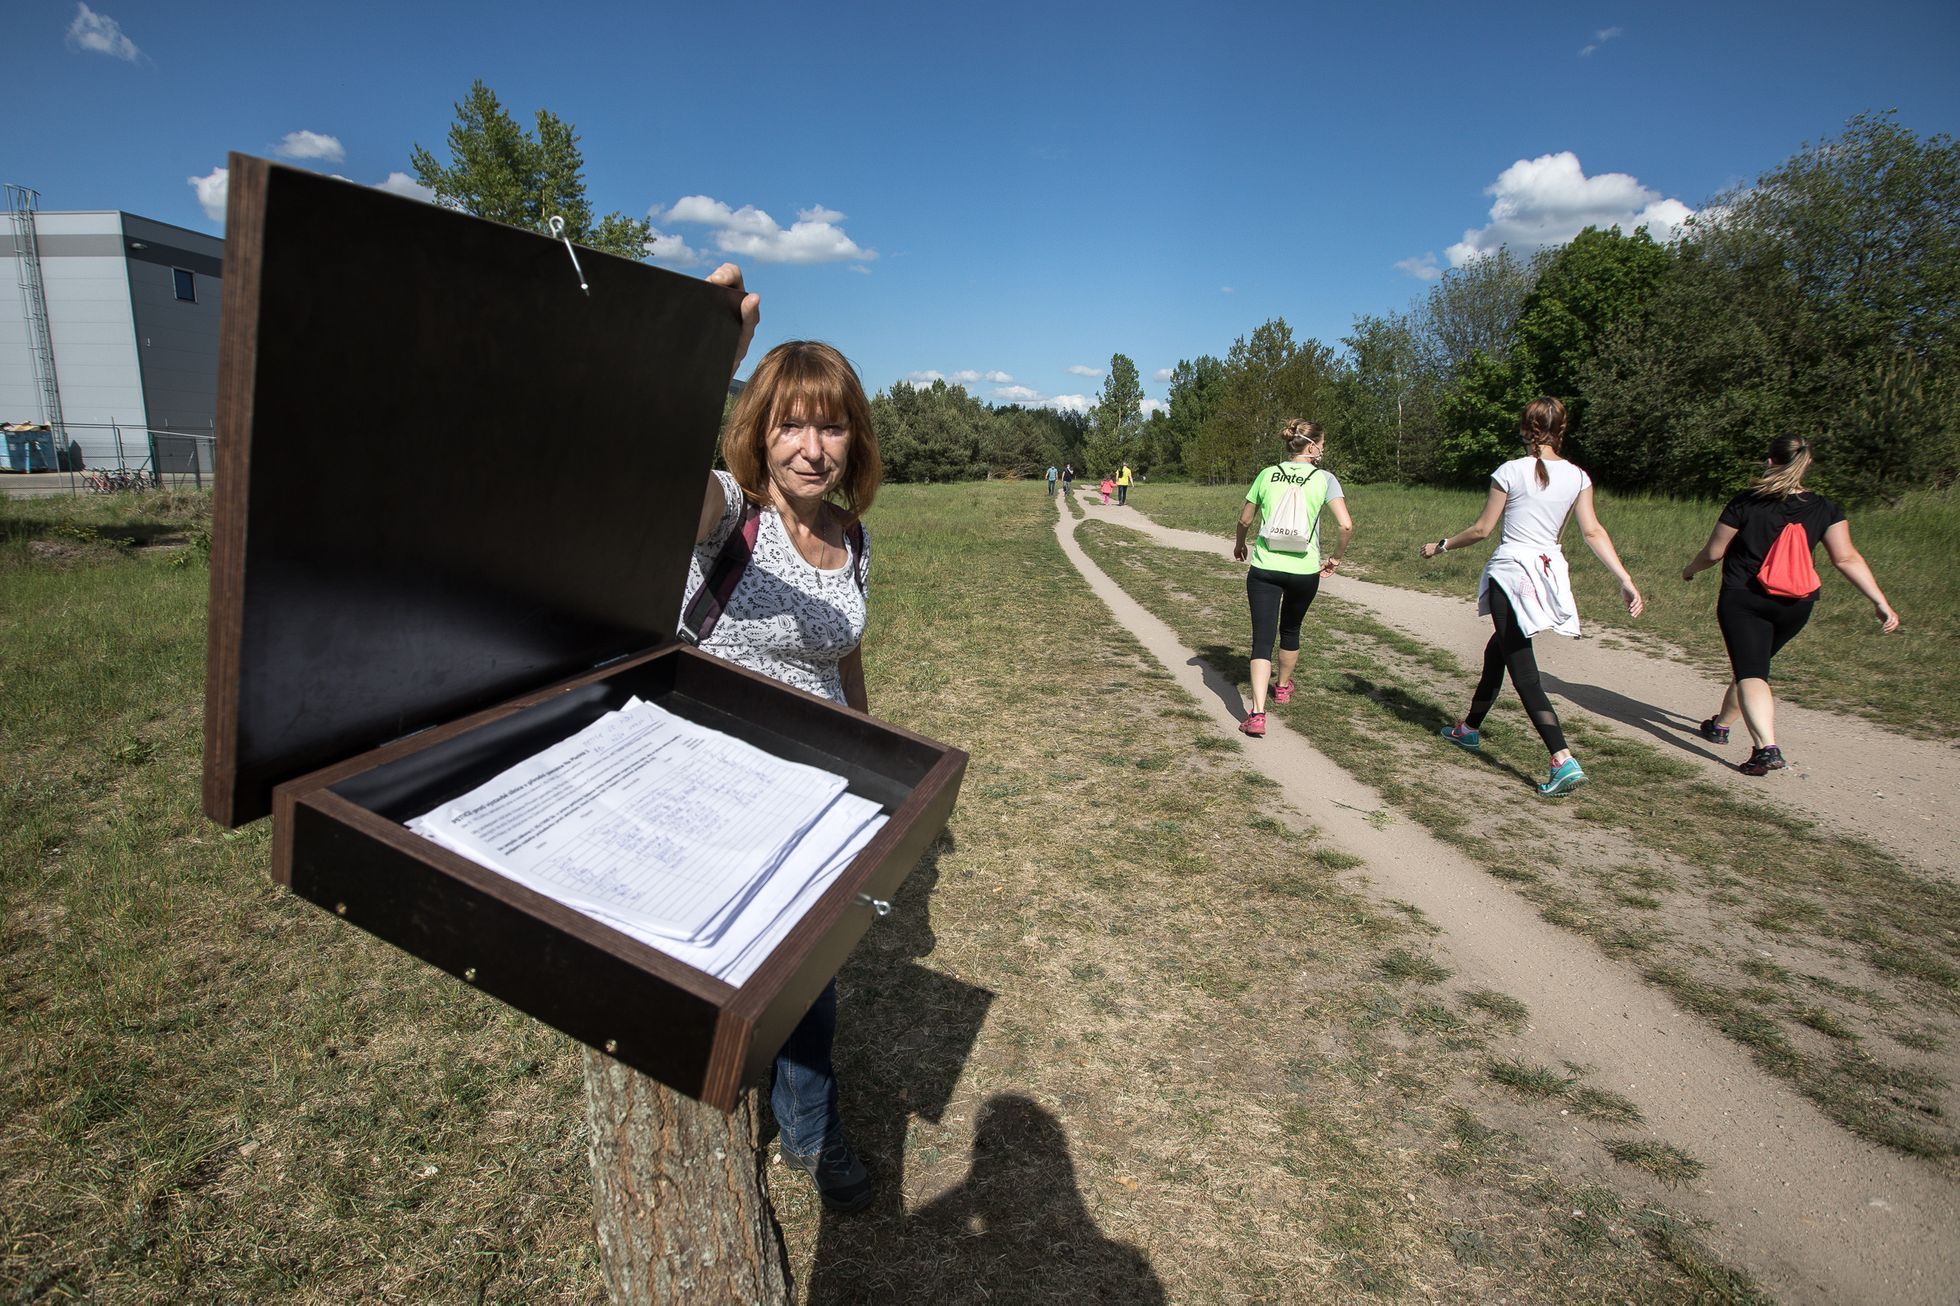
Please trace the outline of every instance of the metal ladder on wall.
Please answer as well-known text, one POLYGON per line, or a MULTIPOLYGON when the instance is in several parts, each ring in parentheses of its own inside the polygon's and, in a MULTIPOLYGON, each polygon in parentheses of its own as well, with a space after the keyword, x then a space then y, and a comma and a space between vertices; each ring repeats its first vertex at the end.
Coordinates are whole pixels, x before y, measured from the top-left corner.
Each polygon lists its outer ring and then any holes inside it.
POLYGON ((56 450, 67 450, 68 442, 61 410, 60 396, 38 247, 36 216, 40 196, 37 191, 9 182, 5 187, 9 212, 14 228, 17 276, 44 417, 53 432, 56 450))

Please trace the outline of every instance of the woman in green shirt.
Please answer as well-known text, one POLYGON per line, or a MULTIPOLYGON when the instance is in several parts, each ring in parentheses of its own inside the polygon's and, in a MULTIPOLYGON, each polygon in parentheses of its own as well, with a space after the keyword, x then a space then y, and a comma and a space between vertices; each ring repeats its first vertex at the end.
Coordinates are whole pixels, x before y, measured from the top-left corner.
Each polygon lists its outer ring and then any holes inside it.
POLYGON ((1273 643, 1278 637, 1278 677, 1272 698, 1283 705, 1291 700, 1301 625, 1323 577, 1337 569, 1354 529, 1338 479, 1316 465, 1324 451, 1325 439, 1320 424, 1295 418, 1281 431, 1290 458, 1262 470, 1250 485, 1241 515, 1233 555, 1236 561, 1250 561, 1246 582, 1253 632, 1250 668, 1253 708, 1238 728, 1246 735, 1258 738, 1266 733, 1265 705, 1274 670, 1273 643), (1336 553, 1324 559, 1319 546, 1319 523, 1323 506, 1333 513, 1341 535, 1336 553), (1260 533, 1248 549, 1248 533, 1257 518, 1260 533))

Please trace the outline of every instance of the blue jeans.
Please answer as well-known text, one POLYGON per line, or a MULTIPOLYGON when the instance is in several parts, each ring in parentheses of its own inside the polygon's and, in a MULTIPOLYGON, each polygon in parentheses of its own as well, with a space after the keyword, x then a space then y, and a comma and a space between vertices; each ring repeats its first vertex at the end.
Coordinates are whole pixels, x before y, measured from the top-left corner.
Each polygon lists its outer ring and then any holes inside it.
POLYGON ((771 1106, 779 1127, 780 1144, 784 1150, 802 1157, 820 1154, 827 1142, 842 1140, 837 1088, 831 1055, 836 1025, 837 993, 834 979, 823 991, 783 1045, 771 1070, 771 1106))

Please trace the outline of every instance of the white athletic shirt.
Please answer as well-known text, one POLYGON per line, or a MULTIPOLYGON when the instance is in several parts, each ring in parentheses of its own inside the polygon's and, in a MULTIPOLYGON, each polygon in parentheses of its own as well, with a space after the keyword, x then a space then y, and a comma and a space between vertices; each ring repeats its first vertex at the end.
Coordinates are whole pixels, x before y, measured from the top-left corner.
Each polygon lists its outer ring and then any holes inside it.
POLYGON ((1527 455, 1502 464, 1492 475, 1491 479, 1508 497, 1503 516, 1500 544, 1557 549, 1560 529, 1578 496, 1592 483, 1588 474, 1568 460, 1545 460, 1544 465, 1549 477, 1549 486, 1540 487, 1535 473, 1539 460, 1527 455))
POLYGON ((1567 460, 1545 460, 1549 484, 1541 488, 1536 477, 1537 459, 1527 456, 1504 463, 1492 475, 1493 482, 1507 494, 1501 535, 1479 582, 1479 615, 1490 614, 1489 587, 1500 587, 1510 601, 1522 632, 1529 638, 1547 630, 1576 638, 1581 633, 1565 559, 1558 545, 1559 532, 1576 499, 1591 483, 1589 475, 1567 460))
MULTIPOLYGON (((777 510, 766 506, 761 512, 755 549, 748 566, 701 650, 801 689, 844 704, 840 662, 860 645, 866 622, 865 596, 853 572, 857 561, 847 537, 845 565, 824 571, 807 562, 788 539, 777 510)), ((724 494, 724 515, 707 539, 695 545, 681 607, 684 613, 730 534, 739 527, 745 499, 731 475, 719 469, 713 473, 724 494)), ((868 582, 871 555, 868 530, 865 534, 863 573, 868 582)))

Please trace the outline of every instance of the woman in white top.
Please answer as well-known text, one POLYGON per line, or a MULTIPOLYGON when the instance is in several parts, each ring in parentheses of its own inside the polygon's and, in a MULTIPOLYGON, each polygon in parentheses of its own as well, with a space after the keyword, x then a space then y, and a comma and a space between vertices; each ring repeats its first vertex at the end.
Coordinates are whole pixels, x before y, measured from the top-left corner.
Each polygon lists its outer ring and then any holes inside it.
POLYGON ((1484 540, 1503 518, 1503 534, 1480 579, 1478 612, 1491 617, 1495 631, 1486 646, 1483 670, 1468 712, 1458 723, 1439 732, 1449 741, 1473 752, 1480 747, 1479 728, 1496 698, 1506 670, 1551 756, 1549 780, 1537 788, 1541 796, 1560 796, 1585 783, 1585 774, 1567 746, 1556 712, 1542 688, 1531 639, 1543 629, 1576 638, 1580 629, 1559 536, 1568 513, 1576 515, 1586 544, 1616 578, 1630 615, 1638 618, 1644 603, 1594 511, 1591 477, 1560 454, 1566 423, 1565 409, 1555 397, 1534 400, 1523 413, 1520 433, 1529 453, 1500 466, 1493 474, 1485 508, 1470 528, 1420 548, 1426 558, 1484 540))

